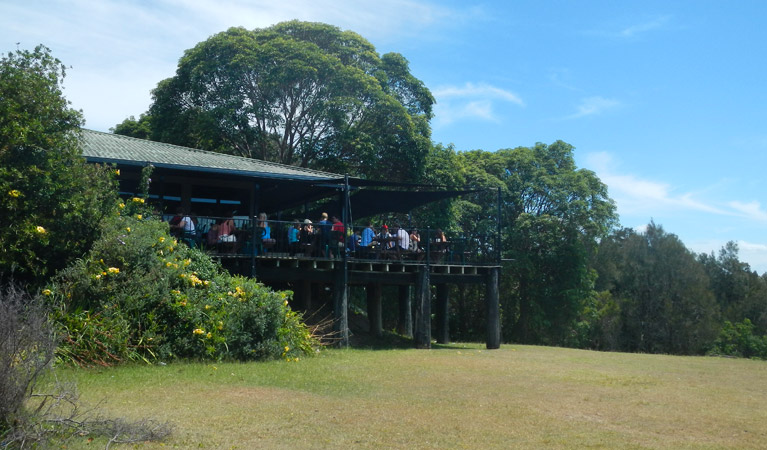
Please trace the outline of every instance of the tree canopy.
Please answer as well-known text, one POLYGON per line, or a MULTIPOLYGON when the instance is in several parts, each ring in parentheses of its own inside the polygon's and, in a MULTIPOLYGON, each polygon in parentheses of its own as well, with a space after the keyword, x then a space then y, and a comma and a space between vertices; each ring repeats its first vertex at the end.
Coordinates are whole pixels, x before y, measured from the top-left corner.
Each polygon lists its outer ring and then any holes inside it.
MULTIPOLYGON (((410 73, 408 62, 401 54, 391 53, 380 56, 369 42, 357 34, 324 24, 292 21, 257 30, 233 28, 213 36, 183 54, 174 77, 161 81, 153 92, 153 102, 148 112, 152 139, 187 146, 236 154, 242 156, 375 178, 412 180, 420 175, 424 158, 431 144, 429 127, 434 99, 424 84, 410 73)), ((141 129, 141 121, 130 118, 115 128, 115 132, 129 134, 141 129)))
POLYGON ((0 281, 11 278, 24 283, 37 284, 87 251, 98 230, 101 219, 116 207, 116 190, 109 176, 97 167, 86 164, 80 153, 79 132, 82 121, 81 113, 71 108, 63 95, 61 85, 65 75, 65 67, 45 46, 38 46, 33 51, 21 50, 9 53, 0 60, 0 216, 5 224, 0 229, 0 281))

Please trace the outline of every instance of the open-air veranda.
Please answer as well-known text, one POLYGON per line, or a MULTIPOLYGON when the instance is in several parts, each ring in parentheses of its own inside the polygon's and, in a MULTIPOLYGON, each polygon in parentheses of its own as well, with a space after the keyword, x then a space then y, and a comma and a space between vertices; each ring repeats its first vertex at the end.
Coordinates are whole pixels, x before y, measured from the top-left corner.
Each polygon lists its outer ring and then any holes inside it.
MULTIPOLYGON (((358 246, 350 242, 363 227, 354 223, 350 218, 383 217, 384 213, 404 215, 415 207, 472 191, 432 190, 350 178, 340 175, 86 130, 83 154, 89 162, 114 165, 119 170, 120 194, 128 198, 142 193, 165 219, 170 221, 174 210, 194 211, 195 233, 180 233, 180 239, 207 250, 232 272, 256 277, 267 285, 282 286, 287 282, 293 287, 297 304, 308 311, 320 287, 329 287, 332 292, 334 334, 341 347, 349 344, 348 311, 349 286, 364 286, 371 334, 382 335, 382 292, 385 285, 399 287, 397 332, 413 337, 416 348, 430 348, 432 339, 432 302, 435 306, 436 342, 449 342, 448 317, 448 284, 484 284, 487 313, 487 348, 500 347, 500 327, 498 289, 500 257, 498 240, 500 224, 495 232, 475 235, 456 234, 437 241, 436 230, 421 224, 419 248, 404 248, 392 239, 377 238, 372 246, 358 246), (315 229, 310 240, 288 241, 288 231, 296 222, 279 220, 285 217, 316 217, 322 209, 337 217, 344 231, 323 228, 313 220, 315 229), (233 239, 208 241, 208 230, 231 218, 235 230, 233 239), (269 238, 265 238, 266 226, 257 219, 261 213, 279 219, 268 220, 269 238), (142 188, 142 169, 152 167, 151 181, 142 188), (310 213, 309 205, 319 209, 310 213)), ((398 223, 408 231, 412 232, 412 224, 398 223)))

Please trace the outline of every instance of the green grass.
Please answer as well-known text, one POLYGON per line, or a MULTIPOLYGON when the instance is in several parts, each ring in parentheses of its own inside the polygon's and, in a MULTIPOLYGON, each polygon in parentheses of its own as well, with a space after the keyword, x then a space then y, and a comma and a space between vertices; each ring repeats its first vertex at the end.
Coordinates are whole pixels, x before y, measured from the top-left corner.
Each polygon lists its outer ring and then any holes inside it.
MULTIPOLYGON (((282 361, 242 364, 173 364, 165 366, 131 366, 98 371, 64 370, 60 376, 75 379, 86 402, 106 401, 102 408, 109 415, 136 419, 147 416, 172 422, 175 432, 166 442, 145 444, 139 448, 538 448, 764 448, 767 442, 767 362, 733 359, 591 352, 558 348, 506 345, 490 352, 477 344, 445 346, 431 350, 328 350, 316 357, 290 363, 282 361)), ((84 441, 71 443, 68 448, 93 448, 84 441)))

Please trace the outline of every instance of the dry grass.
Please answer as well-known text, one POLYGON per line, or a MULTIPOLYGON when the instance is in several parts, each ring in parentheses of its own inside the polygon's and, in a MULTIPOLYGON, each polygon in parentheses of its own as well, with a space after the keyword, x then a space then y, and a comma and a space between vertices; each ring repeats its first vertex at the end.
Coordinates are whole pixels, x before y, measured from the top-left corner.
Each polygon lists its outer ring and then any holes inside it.
POLYGON ((225 364, 212 365, 188 364, 149 367, 125 367, 97 372, 73 371, 84 397, 94 400, 109 398, 106 408, 113 413, 134 418, 149 416, 175 424, 174 435, 164 444, 146 444, 143 448, 390 448, 760 448, 767 446, 767 362, 745 360, 588 352, 568 349, 509 345, 490 352, 477 345, 456 345, 432 350, 365 350, 327 351, 320 356, 295 363, 225 364))

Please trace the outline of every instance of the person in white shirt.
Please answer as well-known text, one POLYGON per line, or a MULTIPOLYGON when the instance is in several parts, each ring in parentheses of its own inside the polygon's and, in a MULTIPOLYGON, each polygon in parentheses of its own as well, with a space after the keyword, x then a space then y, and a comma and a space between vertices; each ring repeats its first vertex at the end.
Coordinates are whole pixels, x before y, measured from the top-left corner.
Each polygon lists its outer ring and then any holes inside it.
POLYGON ((399 247, 404 250, 408 250, 410 245, 410 241, 409 234, 403 227, 397 225, 397 229, 395 235, 397 238, 396 242, 399 247))

